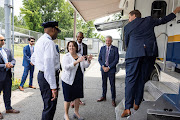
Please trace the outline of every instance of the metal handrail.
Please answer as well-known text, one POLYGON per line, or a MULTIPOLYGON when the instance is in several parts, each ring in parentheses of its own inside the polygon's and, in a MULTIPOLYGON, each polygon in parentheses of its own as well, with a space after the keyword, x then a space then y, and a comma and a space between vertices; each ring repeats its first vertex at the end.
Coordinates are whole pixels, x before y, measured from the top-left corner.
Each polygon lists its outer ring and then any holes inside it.
MULTIPOLYGON (((163 71, 165 71, 166 63, 166 59, 167 47, 168 39, 165 43, 164 54, 163 67, 163 71)), ((162 34, 163 34, 167 37, 165 38, 168 38, 168 34, 167 33, 160 33, 156 38, 160 37, 162 34)))

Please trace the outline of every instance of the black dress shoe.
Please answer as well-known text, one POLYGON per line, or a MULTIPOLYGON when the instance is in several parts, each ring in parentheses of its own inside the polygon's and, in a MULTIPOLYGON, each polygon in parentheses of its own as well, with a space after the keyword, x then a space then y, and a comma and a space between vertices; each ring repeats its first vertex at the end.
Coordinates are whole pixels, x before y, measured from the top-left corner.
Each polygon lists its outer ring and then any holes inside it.
POLYGON ((97 100, 97 102, 106 101, 106 98, 105 97, 101 97, 101 98, 97 100))

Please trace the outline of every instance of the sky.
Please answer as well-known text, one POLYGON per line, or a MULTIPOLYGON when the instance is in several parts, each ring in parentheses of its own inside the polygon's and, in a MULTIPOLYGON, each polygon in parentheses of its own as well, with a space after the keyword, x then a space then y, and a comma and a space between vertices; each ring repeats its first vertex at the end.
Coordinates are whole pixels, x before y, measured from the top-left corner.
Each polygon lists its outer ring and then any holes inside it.
MULTIPOLYGON (((110 35, 114 38, 116 39, 121 37, 120 36, 119 31, 118 33, 116 29, 113 30, 108 30, 100 32, 96 31, 95 32, 99 33, 104 36, 110 35)), ((20 9, 23 5, 22 4, 22 0, 14 0, 14 11, 16 16, 19 16, 20 14, 20 9)), ((109 17, 105 17, 95 20, 94 24, 95 23, 102 23, 109 17)), ((0 0, 0 5, 1 7, 4 3, 4 0, 0 0)))

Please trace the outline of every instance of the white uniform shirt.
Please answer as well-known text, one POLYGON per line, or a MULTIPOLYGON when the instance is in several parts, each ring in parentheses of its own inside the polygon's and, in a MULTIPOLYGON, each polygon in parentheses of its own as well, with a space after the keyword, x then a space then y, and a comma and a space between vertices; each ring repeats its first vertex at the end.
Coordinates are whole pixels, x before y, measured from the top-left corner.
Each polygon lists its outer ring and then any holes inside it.
POLYGON ((77 42, 78 45, 78 53, 82 55, 83 55, 83 47, 82 42, 80 43, 77 42), (79 49, 80 49, 81 49, 80 52, 79 49), (79 47, 82 47, 80 48, 79 47))
POLYGON ((55 75, 55 71, 60 69, 60 57, 55 47, 55 44, 52 39, 49 35, 45 33, 44 35, 39 38, 34 48, 34 52, 31 58, 31 62, 37 67, 37 69, 44 72, 44 76, 46 80, 49 84, 51 89, 55 89, 57 88, 55 75))

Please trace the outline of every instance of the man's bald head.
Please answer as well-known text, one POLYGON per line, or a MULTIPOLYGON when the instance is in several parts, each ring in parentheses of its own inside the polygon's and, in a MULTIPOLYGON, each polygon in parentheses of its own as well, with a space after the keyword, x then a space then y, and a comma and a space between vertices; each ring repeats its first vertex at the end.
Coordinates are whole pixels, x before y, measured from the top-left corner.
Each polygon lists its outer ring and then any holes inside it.
POLYGON ((0 33, 0 47, 1 47, 5 44, 4 40, 5 42, 4 35, 3 37, 0 33))
POLYGON ((0 33, 0 39, 4 39, 4 35, 3 37, 0 33))
POLYGON ((76 38, 77 36, 77 39, 78 43, 82 43, 83 37, 84 39, 83 32, 78 32, 76 38))

